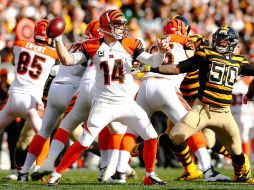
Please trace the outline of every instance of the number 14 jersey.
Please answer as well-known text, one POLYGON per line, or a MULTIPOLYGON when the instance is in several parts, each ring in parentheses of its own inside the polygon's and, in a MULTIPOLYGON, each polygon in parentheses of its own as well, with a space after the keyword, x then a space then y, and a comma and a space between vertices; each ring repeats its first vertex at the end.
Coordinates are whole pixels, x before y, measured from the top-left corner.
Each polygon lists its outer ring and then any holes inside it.
POLYGON ((130 38, 126 38, 121 41, 117 41, 111 46, 107 45, 103 40, 96 40, 86 41, 84 44, 85 53, 86 57, 91 59, 96 68, 95 89, 95 99, 105 102, 113 104, 118 104, 124 101, 133 101, 134 98, 133 93, 137 88, 136 83, 132 75, 131 71, 133 60, 144 51, 143 47, 140 41, 136 39, 130 38))
POLYGON ((25 41, 16 41, 13 50, 15 58, 15 78, 10 87, 9 92, 15 92, 32 95, 36 99, 38 103, 41 103, 41 100, 45 83, 57 58, 57 54, 55 49, 48 46, 39 46, 34 43, 25 41))

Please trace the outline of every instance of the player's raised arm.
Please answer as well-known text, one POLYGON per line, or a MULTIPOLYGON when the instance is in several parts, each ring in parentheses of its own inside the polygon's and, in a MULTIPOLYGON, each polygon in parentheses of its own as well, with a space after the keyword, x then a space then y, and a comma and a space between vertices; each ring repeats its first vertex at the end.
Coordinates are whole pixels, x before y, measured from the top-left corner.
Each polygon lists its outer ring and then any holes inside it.
POLYGON ((56 47, 57 53, 62 64, 67 65, 73 65, 85 62, 87 59, 85 55, 81 52, 73 53, 69 53, 63 42, 61 34, 62 34, 65 28, 65 22, 63 18, 59 17, 57 18, 55 18, 50 21, 47 27, 47 36, 54 39, 56 43, 56 47))
POLYGON ((198 61, 202 61, 202 59, 201 57, 196 55, 184 61, 182 61, 178 64, 162 65, 159 66, 154 68, 148 67, 145 70, 145 72, 153 72, 162 74, 175 75, 182 73, 187 73, 196 70, 198 66, 197 63, 198 61))

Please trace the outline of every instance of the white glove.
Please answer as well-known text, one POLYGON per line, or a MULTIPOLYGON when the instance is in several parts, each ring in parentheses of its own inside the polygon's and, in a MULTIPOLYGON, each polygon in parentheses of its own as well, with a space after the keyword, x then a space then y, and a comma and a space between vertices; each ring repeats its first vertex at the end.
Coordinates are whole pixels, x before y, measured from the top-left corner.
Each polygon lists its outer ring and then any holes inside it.
POLYGON ((54 38, 55 42, 58 42, 63 41, 62 35, 60 35, 54 38))

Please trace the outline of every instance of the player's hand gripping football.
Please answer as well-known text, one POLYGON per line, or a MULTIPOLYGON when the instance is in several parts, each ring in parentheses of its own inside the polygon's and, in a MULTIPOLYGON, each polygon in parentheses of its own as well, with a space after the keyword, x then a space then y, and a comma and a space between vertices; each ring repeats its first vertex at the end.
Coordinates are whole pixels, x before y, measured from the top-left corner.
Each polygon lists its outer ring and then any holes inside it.
POLYGON ((60 17, 56 17, 49 21, 49 24, 48 22, 46 33, 49 38, 52 38, 56 40, 54 41, 58 41, 61 40, 61 34, 64 32, 66 23, 65 22, 64 18, 60 17))

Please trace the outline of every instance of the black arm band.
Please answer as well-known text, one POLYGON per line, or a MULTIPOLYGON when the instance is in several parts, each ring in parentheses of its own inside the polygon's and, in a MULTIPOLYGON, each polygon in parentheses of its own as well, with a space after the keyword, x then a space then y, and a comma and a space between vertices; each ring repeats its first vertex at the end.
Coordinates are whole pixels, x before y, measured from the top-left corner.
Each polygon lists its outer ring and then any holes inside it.
POLYGON ((144 48, 140 48, 136 50, 135 51, 133 55, 133 59, 136 60, 136 59, 141 53, 145 51, 144 48))
POLYGON ((151 70, 149 71, 156 73, 161 73, 159 71, 159 67, 153 68, 151 66, 151 70))

